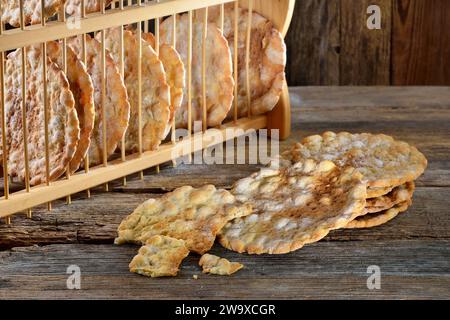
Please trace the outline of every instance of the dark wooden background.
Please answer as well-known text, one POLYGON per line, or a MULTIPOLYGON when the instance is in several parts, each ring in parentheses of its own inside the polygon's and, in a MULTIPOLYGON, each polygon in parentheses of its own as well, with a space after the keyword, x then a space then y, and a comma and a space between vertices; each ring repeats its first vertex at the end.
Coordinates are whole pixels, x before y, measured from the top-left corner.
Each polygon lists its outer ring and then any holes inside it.
POLYGON ((288 55, 288 81, 290 86, 305 85, 450 85, 450 0, 297 0, 293 21, 287 37, 288 55), (382 11, 382 30, 369 30, 366 25, 368 5, 379 5, 382 11))

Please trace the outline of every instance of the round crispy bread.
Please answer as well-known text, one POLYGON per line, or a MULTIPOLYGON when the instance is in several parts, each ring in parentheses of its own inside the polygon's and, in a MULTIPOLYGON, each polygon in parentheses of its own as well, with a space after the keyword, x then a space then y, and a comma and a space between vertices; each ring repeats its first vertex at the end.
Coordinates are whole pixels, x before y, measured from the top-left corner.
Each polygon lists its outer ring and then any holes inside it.
MULTIPOLYGON (((20 0, 1 0, 2 16, 2 22, 10 24, 11 26, 18 27, 20 26, 20 0)), ((24 19, 25 25, 36 24, 41 23, 41 0, 24 0, 24 19)), ((57 13, 58 13, 61 7, 65 2, 65 0, 45 0, 44 12, 44 16, 47 18, 51 17, 57 13)))
POLYGON ((251 204, 254 210, 251 215, 233 220, 224 226, 219 235, 220 243, 227 248, 240 253, 245 252, 252 254, 283 254, 299 249, 306 244, 318 241, 327 235, 329 231, 343 227, 358 216, 364 213, 366 198, 366 184, 362 182, 362 175, 352 168, 339 168, 330 161, 323 161, 318 163, 310 159, 279 169, 265 168, 247 178, 239 180, 234 186, 232 192, 240 202, 251 204))
MULTIPOLYGON (((176 50, 171 45, 165 44, 161 44, 159 50, 159 57, 163 65, 166 75, 168 84, 170 87, 170 95, 171 99, 170 110, 170 118, 169 125, 166 130, 166 134, 170 131, 171 125, 170 125, 175 114, 180 109, 183 99, 183 91, 185 87, 185 68, 182 59, 176 50)), ((151 33, 143 33, 142 35, 144 40, 146 40, 154 50, 156 41, 154 35, 151 33)))
MULTIPOLYGON (((285 80, 285 68, 287 59, 286 54, 287 49, 282 36, 280 32, 274 28, 273 23, 254 11, 252 17, 250 52, 250 68, 249 68, 251 91, 251 115, 257 115, 262 114, 272 110, 278 102, 280 97, 285 80)), ((239 81, 238 108, 238 116, 247 116, 247 95, 246 86, 247 81, 246 64, 246 43, 249 12, 245 9, 239 9, 238 36, 238 77, 239 81)), ((234 4, 225 4, 224 21, 224 35, 228 40, 232 54, 234 56, 234 40, 235 36, 234 23, 235 19, 234 8, 234 4)), ((220 8, 217 6, 209 8, 209 20, 219 25, 220 13, 220 8)))
POLYGON ((321 135, 315 135, 307 137, 282 154, 282 157, 297 161, 311 158, 318 161, 325 160, 330 160, 342 167, 351 166, 357 169, 364 177, 369 187, 387 187, 398 186, 406 182, 415 180, 423 173, 427 165, 427 161, 424 155, 414 147, 405 142, 395 140, 390 136, 382 134, 371 134, 367 133, 353 134, 346 132, 342 132, 337 134, 332 132, 326 132, 321 135))
MULTIPOLYGON (((49 180, 54 181, 64 173, 75 152, 79 138, 79 124, 74 104, 74 99, 67 79, 62 70, 48 59, 47 68, 48 136, 49 158, 49 180)), ((31 185, 35 185, 46 182, 44 109, 43 96, 43 58, 40 46, 31 46, 26 48, 26 96, 27 142, 29 169, 29 181, 31 185)), ((25 178, 24 143, 22 113, 22 51, 18 49, 8 55, 5 73, 5 88, 7 88, 7 95, 5 96, 6 132, 8 171, 11 176, 17 176, 22 182, 25 178)))
POLYGON ((122 221, 118 229, 118 237, 114 243, 119 244, 128 242, 137 243, 144 243, 154 235, 163 235, 184 240, 189 250, 201 254, 207 252, 213 245, 218 232, 229 220, 249 214, 251 210, 250 206, 237 203, 235 198, 230 192, 221 189, 217 190, 214 186, 208 185, 197 189, 187 186, 179 188, 156 199, 150 199, 138 206, 134 212, 122 221))
POLYGON ((379 226, 393 219, 400 213, 406 211, 411 204, 411 200, 398 204, 393 207, 386 210, 374 213, 370 213, 357 218, 347 224, 344 228, 348 229, 369 228, 379 226))
POLYGON ((386 210, 395 206, 400 203, 405 203, 403 202, 411 201, 415 188, 414 182, 408 182, 404 184, 395 188, 389 193, 383 196, 378 197, 374 198, 370 198, 366 200, 366 213, 374 213, 386 210))
MULTIPOLYGON (((75 105, 80 127, 80 139, 78 143, 76 151, 70 163, 69 167, 72 174, 78 169, 89 148, 91 139, 91 135, 94 125, 95 117, 94 94, 94 89, 91 78, 87 72, 85 65, 80 61, 74 51, 68 46, 66 46, 67 66, 67 76, 75 101, 75 105)), ((63 45, 59 42, 53 41, 47 43, 47 52, 50 59, 61 67, 63 66, 63 45)))
MULTIPOLYGON (((106 50, 106 95, 105 107, 106 123, 106 137, 107 143, 106 150, 107 156, 113 154, 118 144, 121 140, 128 126, 130 111, 127 93, 123 80, 115 63, 108 50, 106 50)), ((94 88, 95 120, 93 130, 91 136, 91 142, 88 152, 90 164, 94 165, 102 163, 103 159, 103 124, 102 103, 102 50, 100 42, 86 35, 86 41, 87 71, 91 77, 94 88)), ((68 39, 68 43, 76 53, 80 60, 82 57, 82 38, 80 36, 68 39)))
MULTIPOLYGON (((234 81, 232 75, 232 66, 231 55, 227 40, 222 35, 218 28, 213 24, 208 23, 206 42, 206 74, 207 94, 206 99, 207 121, 207 126, 211 127, 220 125, 225 118, 231 107, 233 99, 233 91, 234 81)), ((192 121, 202 121, 202 46, 203 26, 202 22, 194 19, 193 25, 192 54, 192 121)), ((187 66, 188 46, 188 31, 189 23, 187 14, 183 14, 177 18, 177 40, 176 49, 180 55, 185 66, 187 66)), ((161 22, 160 31, 161 44, 172 44, 173 24, 173 16, 161 22)), ((185 98, 182 104, 175 116, 175 120, 177 128, 187 128, 188 120, 188 102, 185 98)), ((187 98, 187 85, 183 93, 187 98)))
MULTIPOLYGON (((165 136, 166 129, 169 122, 170 111, 169 107, 170 103, 170 89, 166 80, 166 75, 162 64, 155 52, 145 40, 141 40, 142 46, 142 113, 141 123, 142 127, 142 147, 143 151, 156 150, 165 136)), ((130 120, 125 139, 125 148, 128 153, 138 152, 139 148, 139 117, 138 66, 139 58, 138 47, 139 43, 135 34, 128 30, 124 31, 124 79, 131 107, 130 120)), ((106 29, 105 36, 105 46, 111 53, 117 65, 120 63, 120 28, 106 29)))
MULTIPOLYGON (((66 0, 67 2, 66 8, 66 12, 68 15, 77 16, 81 16, 81 1, 85 1, 85 8, 86 14, 94 13, 95 12, 99 12, 101 9, 101 0, 66 0)), ((106 7, 113 1, 111 0, 104 0, 105 4, 105 8, 106 7)))

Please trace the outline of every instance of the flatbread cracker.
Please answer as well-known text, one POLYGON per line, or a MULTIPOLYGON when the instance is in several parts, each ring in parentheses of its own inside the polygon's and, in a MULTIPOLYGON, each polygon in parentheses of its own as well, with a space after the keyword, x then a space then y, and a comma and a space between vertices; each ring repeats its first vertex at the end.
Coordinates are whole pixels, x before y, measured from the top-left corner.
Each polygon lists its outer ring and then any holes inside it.
POLYGON ((145 243, 146 240, 155 235, 164 235, 184 240, 189 250, 201 254, 207 252, 212 246, 218 233, 229 220, 250 214, 251 206, 247 204, 243 205, 237 203, 235 197, 228 191, 221 189, 217 190, 214 186, 208 185, 197 189, 187 186, 179 188, 156 199, 149 199, 138 207, 133 213, 123 220, 118 229, 118 237, 115 241, 116 245, 128 242, 135 243, 145 243))
MULTIPOLYGON (((67 14, 73 16, 81 16, 81 1, 84 1, 86 14, 94 13, 95 12, 99 12, 101 9, 101 0, 67 0, 66 11, 67 14)), ((113 1, 111 0, 104 0, 105 4, 105 8, 113 1)))
POLYGON ((364 177, 369 187, 387 187, 398 186, 406 182, 415 180, 423 173, 427 165, 427 161, 424 155, 414 147, 405 142, 395 140, 389 136, 381 134, 371 134, 367 133, 353 134, 346 132, 342 132, 337 134, 332 132, 326 132, 321 135, 316 135, 310 136, 304 139, 299 143, 295 144, 291 149, 281 155, 281 156, 295 161, 312 158, 318 161, 325 160, 330 160, 343 167, 348 166, 355 167, 364 177))
MULTIPOLYGON (((185 86, 185 69, 183 61, 177 51, 170 45, 166 44, 161 44, 159 50, 159 57, 164 67, 166 74, 168 84, 170 87, 170 95, 171 99, 170 108, 170 116, 169 125, 166 130, 166 135, 170 131, 172 120, 176 112, 180 109, 183 99, 183 93, 185 86)), ((143 33, 142 36, 155 50, 155 45, 156 41, 154 35, 151 33, 143 33)))
MULTIPOLYGON (((84 64, 80 60, 71 48, 67 45, 66 49, 67 61, 67 76, 72 94, 74 95, 75 105, 80 127, 80 139, 77 146, 76 152, 70 162, 69 167, 72 174, 77 171, 89 148, 95 119, 94 90, 93 84, 84 64)), ((47 43, 47 53, 51 60, 62 68, 63 64, 63 46, 61 42, 52 41, 47 43)))
POLYGON ((179 266, 184 258, 188 256, 189 252, 184 241, 164 236, 156 235, 147 240, 144 246, 140 248, 138 253, 129 264, 130 271, 136 273, 146 276, 153 277, 176 276, 179 270, 179 266))
POLYGON ((391 208, 380 212, 372 213, 359 217, 348 223, 343 229, 346 229, 369 228, 379 226, 388 222, 396 217, 400 213, 406 211, 411 204, 411 200, 398 204, 391 208))
POLYGON ((224 258, 219 257, 211 254, 205 253, 199 261, 199 266, 203 268, 203 273, 207 273, 219 275, 230 275, 236 272, 245 266, 241 264, 236 262, 231 262, 224 258))
MULTIPOLYGON (((207 120, 207 126, 212 127, 220 125, 228 113, 232 105, 233 97, 234 81, 232 75, 232 66, 231 55, 227 40, 222 35, 218 28, 213 24, 208 24, 208 30, 206 40, 206 72, 207 94, 206 100, 207 120)), ((192 121, 202 121, 202 45, 203 23, 195 19, 192 26, 193 30, 192 65, 192 121)), ((183 14, 177 18, 177 41, 176 48, 182 59, 183 63, 187 66, 188 44, 188 14, 183 14)), ((160 39, 162 44, 172 44, 173 26, 173 16, 161 22, 160 31, 160 39)), ((184 99, 181 107, 175 115, 176 128, 187 128, 188 124, 188 100, 184 99)), ((183 94, 187 98, 187 86, 185 86, 183 94)))
MULTIPOLYGON (((74 106, 75 102, 66 77, 62 70, 48 59, 47 64, 48 123, 49 161, 50 169, 49 180, 54 181, 64 173, 75 152, 79 138, 79 123, 74 106)), ((26 109, 28 140, 29 181, 32 186, 46 182, 45 147, 44 109, 43 96, 43 60, 40 46, 31 46, 26 48, 26 109)), ((25 170, 22 117, 22 52, 20 48, 8 55, 5 72, 5 86, 7 93, 5 100, 6 135, 8 169, 10 176, 17 176, 22 182, 25 178, 25 170)))
MULTIPOLYGON (((113 154, 127 129, 130 115, 130 107, 124 82, 115 63, 108 50, 106 50, 106 99, 105 103, 106 123, 106 135, 107 143, 106 150, 107 156, 113 154)), ((102 96, 102 57, 101 43, 87 35, 86 36, 87 70, 91 77, 94 88, 95 120, 94 127, 91 136, 91 143, 88 151, 89 159, 91 165, 96 165, 103 162, 103 131, 102 96)), ((80 36, 68 39, 68 43, 81 60, 82 56, 82 38, 80 36)))
POLYGON ((406 201, 411 201, 415 188, 414 182, 408 182, 395 188, 388 194, 380 197, 372 198, 366 200, 366 213, 374 213, 386 210, 400 203, 404 203, 406 201))
POLYGON ((352 168, 339 168, 330 161, 323 161, 319 163, 309 159, 280 169, 264 168, 251 176, 238 181, 234 186, 232 191, 238 201, 251 204, 253 208, 253 213, 243 218, 235 219, 227 224, 221 231, 219 235, 220 243, 227 248, 240 253, 245 252, 252 254, 283 254, 299 249, 306 244, 318 241, 327 235, 329 231, 343 227, 358 216, 363 214, 366 201, 366 184, 362 182, 362 175, 352 168))
MULTIPOLYGON (((257 115, 262 114, 272 110, 278 102, 285 82, 285 68, 287 59, 286 54, 287 50, 281 33, 275 29, 273 23, 264 17, 253 11, 252 18, 252 24, 250 52, 250 69, 249 67, 251 90, 251 115, 257 115)), ((238 113, 239 117, 247 116, 248 112, 247 100, 246 45, 247 31, 249 12, 245 9, 239 9, 239 21, 238 30, 239 34, 238 45, 238 77, 239 81, 238 108, 238 113)), ((234 23, 235 19, 233 3, 225 4, 224 25, 224 35, 228 40, 232 54, 234 56, 234 23)), ((210 7, 208 16, 210 21, 219 25, 220 17, 220 6, 210 7)))
MULTIPOLYGON (((2 16, 2 22, 7 23, 14 27, 20 27, 20 0, 1 0, 2 16)), ((25 25, 32 25, 41 23, 41 0, 24 0, 24 21, 25 25)), ((61 7, 65 2, 65 0, 45 0, 44 15, 47 18, 51 17, 58 13, 61 7)))
POLYGON ((368 187, 367 192, 367 197, 370 198, 374 198, 382 196, 387 194, 392 191, 395 187, 396 186, 389 186, 387 187, 368 187))
MULTIPOLYGON (((141 40, 142 56, 142 119, 141 123, 142 127, 142 147, 143 151, 156 150, 165 137, 170 115, 170 89, 166 81, 166 75, 162 64, 155 52, 150 46, 148 42, 141 40)), ((133 153, 139 151, 139 122, 138 114, 139 110, 138 73, 138 64, 139 58, 138 47, 139 43, 135 34, 128 30, 124 30, 124 79, 131 108, 130 120, 127 132, 125 138, 125 148, 128 153, 133 153)), ((105 46, 111 53, 117 65, 120 63, 120 28, 106 29, 105 36, 105 46)))

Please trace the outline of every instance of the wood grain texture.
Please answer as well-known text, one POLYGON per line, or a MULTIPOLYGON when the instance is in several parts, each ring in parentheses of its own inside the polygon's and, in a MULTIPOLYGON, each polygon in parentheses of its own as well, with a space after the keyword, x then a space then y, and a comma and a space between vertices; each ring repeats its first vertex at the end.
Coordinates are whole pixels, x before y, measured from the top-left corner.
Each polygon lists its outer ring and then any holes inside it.
POLYGON ((447 36, 450 29, 450 0, 379 0, 375 1, 363 0, 303 0, 297 2, 293 19, 286 41, 288 49, 288 82, 290 86, 309 85, 391 85, 450 85, 450 37, 447 36), (367 8, 371 4, 379 5, 382 11, 383 25, 381 31, 368 30, 366 26, 367 8))
POLYGON ((390 83, 391 47, 391 30, 392 26, 391 21, 392 0, 361 0, 357 1, 349 0, 341 0, 341 29, 340 27, 341 41, 340 70, 340 85, 385 85, 390 83), (381 8, 382 22, 381 30, 369 30, 367 27, 367 9, 371 5, 377 5, 381 8))
POLYGON ((120 298, 135 299, 265 299, 362 298, 368 299, 381 298, 407 298, 426 299, 438 297, 442 299, 450 298, 449 258, 450 254, 450 241, 431 241, 390 240, 386 241, 348 242, 322 242, 307 246, 300 250, 287 255, 263 256, 240 255, 218 247, 213 248, 212 253, 245 264, 244 269, 230 277, 203 275, 198 265, 199 256, 191 255, 183 262, 178 278, 164 278, 150 279, 128 272, 128 264, 139 248, 134 246, 91 245, 52 245, 44 247, 34 247, 20 248, 0 254, 0 299, 13 298, 32 298, 41 299, 56 298, 87 299, 91 298, 114 299, 120 298), (74 264, 81 268, 81 290, 66 290, 67 267, 74 264), (381 290, 368 290, 366 284, 368 276, 366 268, 372 264, 381 268, 381 290), (198 280, 192 279, 194 274, 198 275, 198 280))
POLYGON ((84 193, 73 195, 73 203, 67 207, 62 200, 54 203, 54 210, 49 212, 43 207, 34 209, 32 221, 22 215, 14 217, 12 225, 0 224, 0 273, 0 298, 146 298, 187 299, 212 298, 223 299, 238 298, 273 299, 312 298, 360 298, 441 299, 450 298, 450 141, 450 100, 448 87, 423 88, 347 87, 291 87, 292 121, 293 133, 289 139, 280 143, 281 150, 307 135, 320 133, 326 130, 358 132, 383 132, 416 145, 428 157, 429 165, 424 175, 417 181, 417 188, 411 208, 388 223, 377 228, 357 230, 337 230, 330 233, 324 240, 287 255, 277 256, 256 256, 240 255, 216 246, 212 253, 243 263, 247 267, 230 278, 202 275, 198 265, 198 257, 192 254, 184 263, 179 277, 167 279, 149 279, 129 273, 127 265, 139 247, 112 245, 117 226, 139 203, 151 197, 157 197, 184 184, 201 185, 211 182, 222 188, 230 188, 233 182, 257 170, 259 165, 180 165, 176 168, 162 166, 158 175, 152 170, 147 171, 143 182, 136 176, 131 176, 126 187, 117 182, 111 184, 112 192, 106 193, 100 188, 94 189, 90 201, 84 193), (82 273, 82 291, 66 290, 66 267, 71 264, 80 265, 82 273), (379 265, 382 273, 382 290, 368 290, 366 286, 368 265, 379 265), (198 280, 191 279, 194 274, 200 275, 198 280))
POLYGON ((296 2, 293 20, 286 38, 288 51, 287 78, 289 84, 302 85, 314 84, 315 85, 339 85, 339 62, 340 40, 340 11, 339 0, 304 0, 296 2))
POLYGON ((392 59, 392 83, 395 85, 450 85, 450 38, 448 35, 450 28, 450 1, 446 0, 398 0, 394 1, 393 14, 392 59))

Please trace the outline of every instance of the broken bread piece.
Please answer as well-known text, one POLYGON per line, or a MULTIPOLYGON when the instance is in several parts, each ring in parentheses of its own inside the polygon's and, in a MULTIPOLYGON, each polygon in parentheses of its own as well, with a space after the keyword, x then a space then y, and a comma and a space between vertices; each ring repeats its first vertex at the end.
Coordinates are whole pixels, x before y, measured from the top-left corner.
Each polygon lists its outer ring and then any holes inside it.
POLYGON ((179 270, 179 267, 183 259, 188 256, 189 252, 183 240, 175 239, 170 237, 157 235, 152 237, 146 241, 145 245, 140 248, 138 253, 129 264, 130 271, 142 275, 152 277, 176 276, 179 270))
POLYGON ((201 258, 199 262, 199 266, 203 267, 203 273, 209 273, 219 275, 230 275, 236 272, 244 267, 244 265, 236 262, 231 262, 224 258, 219 257, 211 254, 204 254, 201 258))
POLYGON ((149 199, 139 206, 133 213, 123 220, 118 229, 118 237, 115 241, 116 245, 128 242, 142 244, 155 235, 163 235, 184 240, 188 249, 202 255, 209 250, 214 243, 217 234, 227 222, 235 218, 246 216, 251 213, 251 204, 239 204, 235 197, 228 191, 221 189, 216 189, 212 184, 199 188, 194 188, 190 186, 181 187, 157 199, 149 199))

